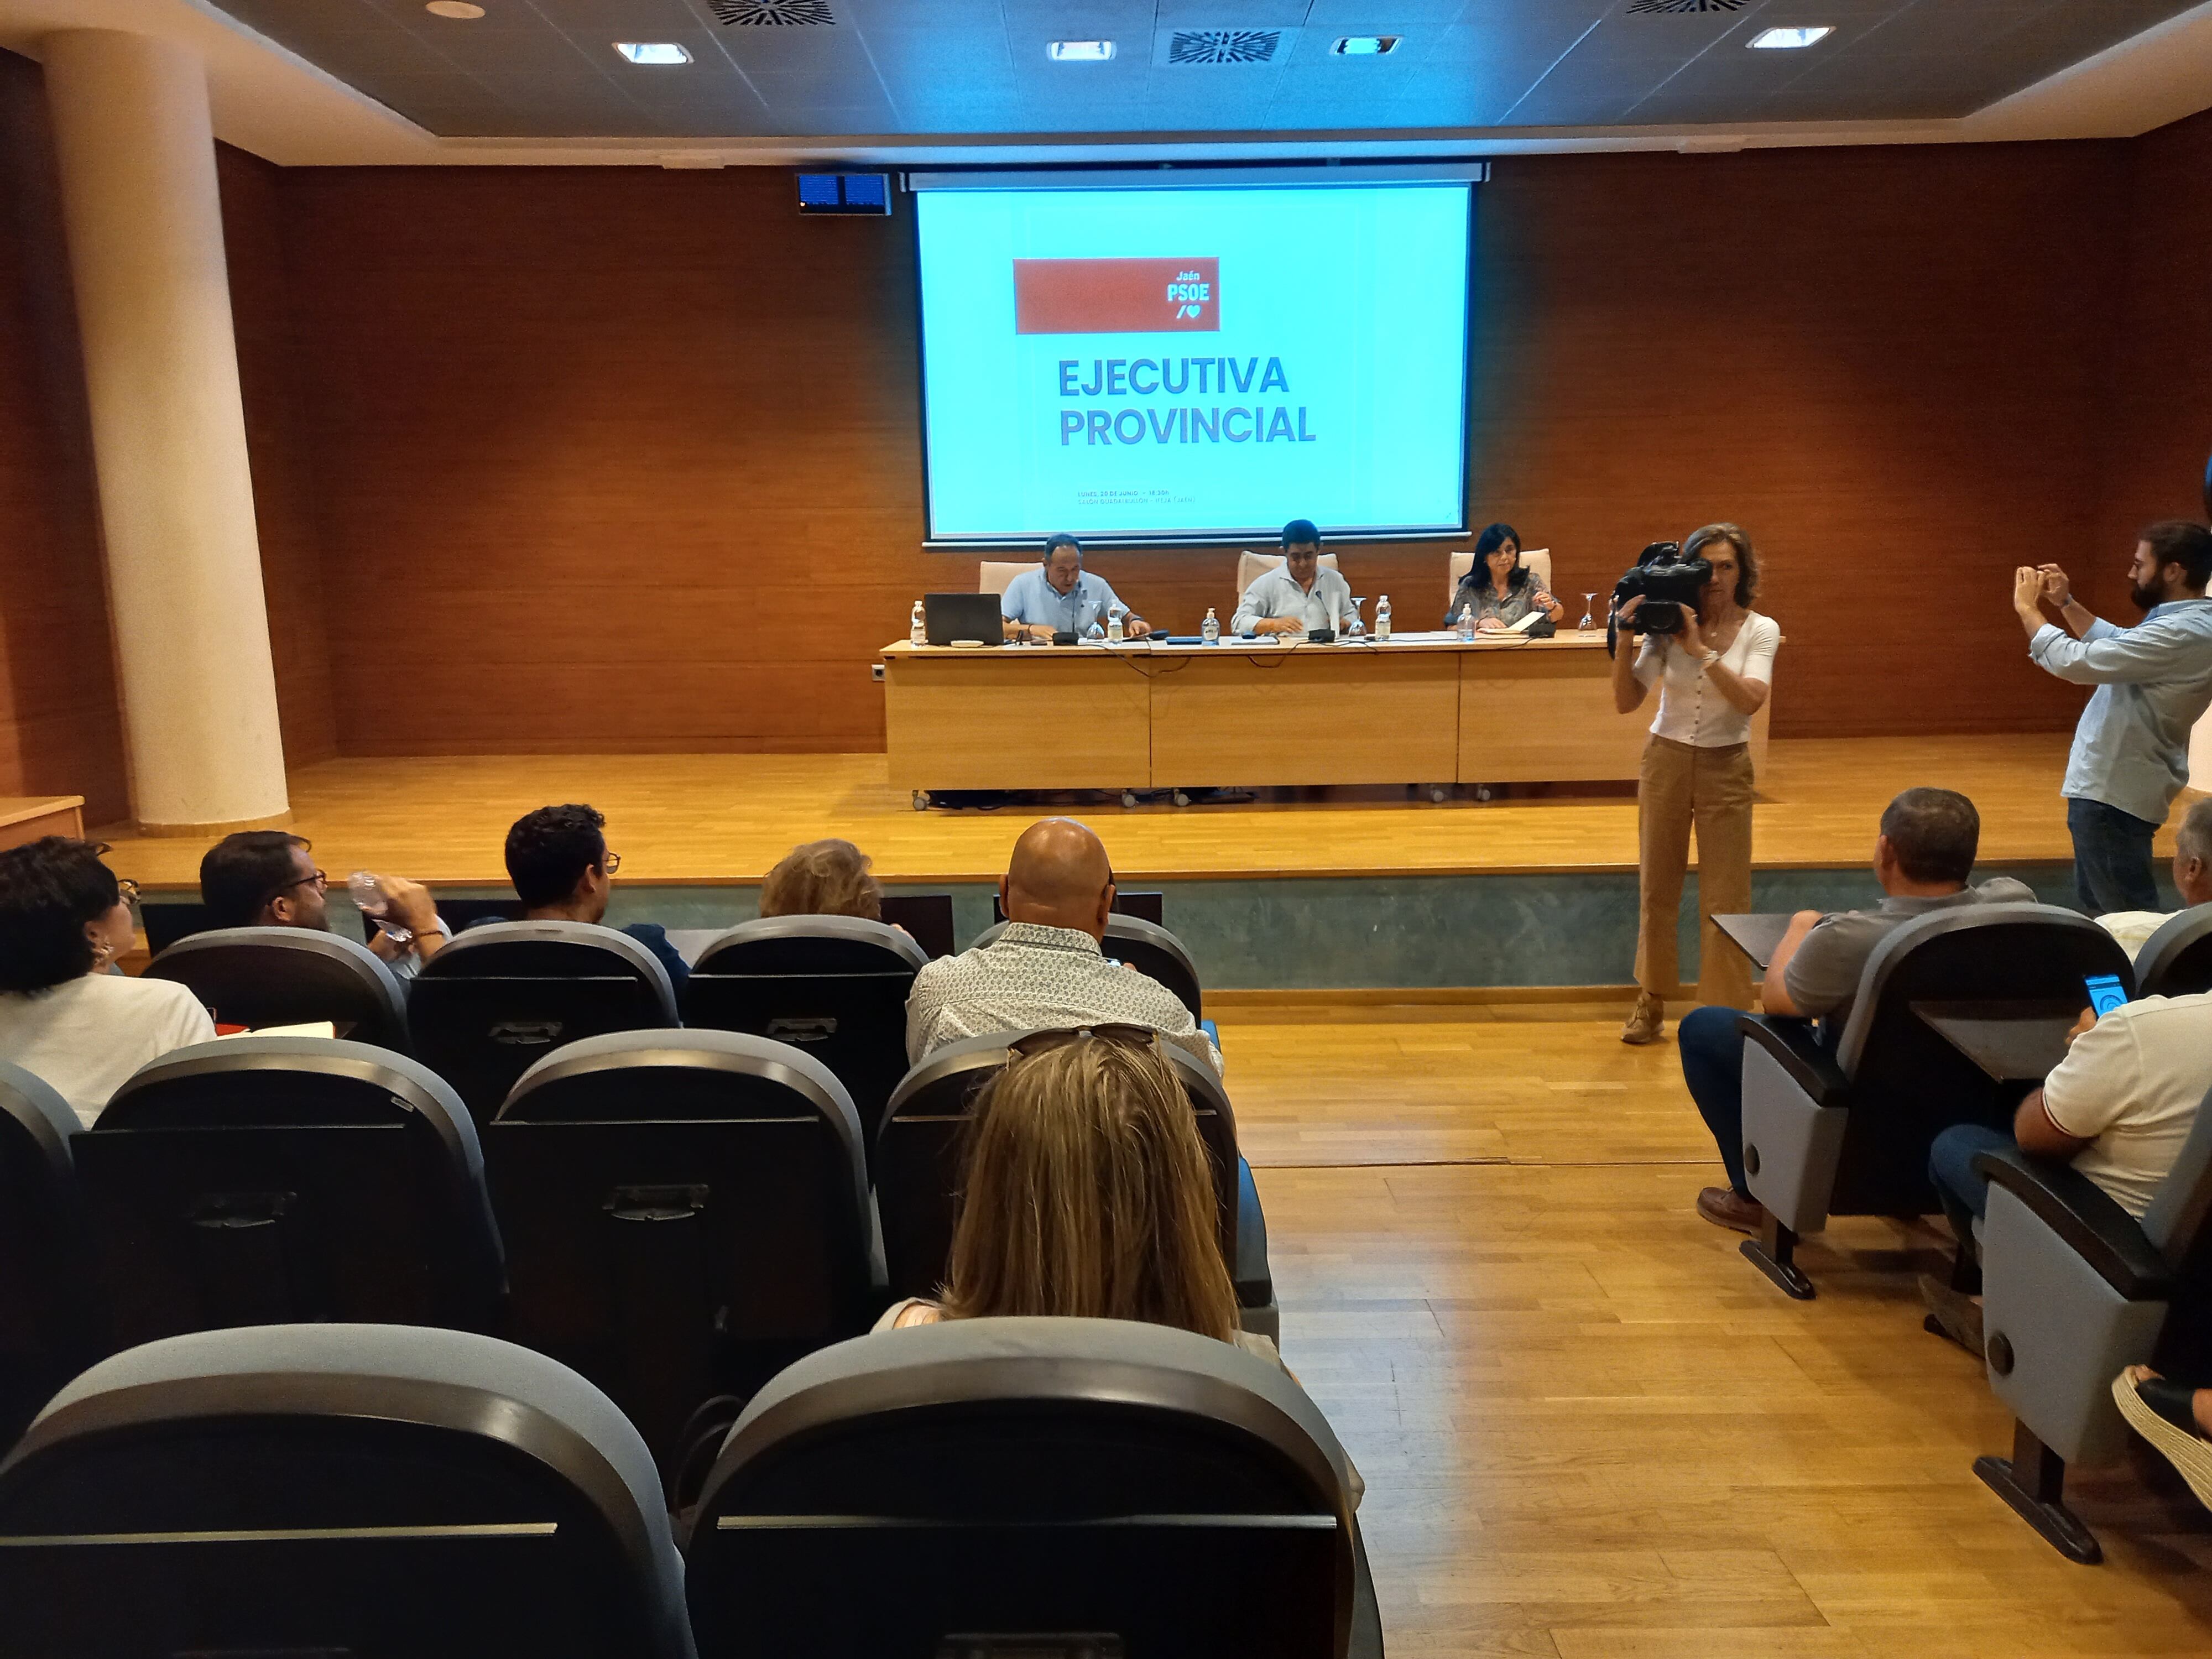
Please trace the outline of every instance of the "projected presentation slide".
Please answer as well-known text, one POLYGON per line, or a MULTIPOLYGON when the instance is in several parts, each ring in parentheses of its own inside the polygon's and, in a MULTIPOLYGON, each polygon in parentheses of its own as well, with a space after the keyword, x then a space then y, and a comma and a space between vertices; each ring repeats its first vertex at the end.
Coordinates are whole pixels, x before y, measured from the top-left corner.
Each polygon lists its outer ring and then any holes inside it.
POLYGON ((928 190, 917 195, 930 539, 944 543, 1023 540, 1056 532, 1147 540, 1269 538, 1291 518, 1310 518, 1333 533, 1451 533, 1463 527, 1468 184, 1457 183, 1298 187, 928 190))

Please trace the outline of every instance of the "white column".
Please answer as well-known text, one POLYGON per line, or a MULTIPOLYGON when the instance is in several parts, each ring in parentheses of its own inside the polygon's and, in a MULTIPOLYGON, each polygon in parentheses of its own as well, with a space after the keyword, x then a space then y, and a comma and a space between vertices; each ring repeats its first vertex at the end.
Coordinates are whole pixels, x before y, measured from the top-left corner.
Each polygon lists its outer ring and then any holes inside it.
POLYGON ((181 834, 282 822, 289 810, 229 298, 204 69, 188 51, 148 37, 104 30, 66 30, 41 41, 87 381, 133 809, 143 830, 181 834))

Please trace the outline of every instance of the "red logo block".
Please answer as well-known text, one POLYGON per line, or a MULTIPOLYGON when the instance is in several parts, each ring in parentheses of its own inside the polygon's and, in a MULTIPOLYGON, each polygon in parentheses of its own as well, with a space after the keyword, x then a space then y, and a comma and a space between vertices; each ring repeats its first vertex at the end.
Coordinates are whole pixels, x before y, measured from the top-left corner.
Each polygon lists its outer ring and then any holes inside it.
POLYGON ((1206 258, 1182 259, 1146 258, 1014 259, 1018 334, 1093 334, 1131 332, 1218 331, 1219 303, 1218 259, 1206 258))

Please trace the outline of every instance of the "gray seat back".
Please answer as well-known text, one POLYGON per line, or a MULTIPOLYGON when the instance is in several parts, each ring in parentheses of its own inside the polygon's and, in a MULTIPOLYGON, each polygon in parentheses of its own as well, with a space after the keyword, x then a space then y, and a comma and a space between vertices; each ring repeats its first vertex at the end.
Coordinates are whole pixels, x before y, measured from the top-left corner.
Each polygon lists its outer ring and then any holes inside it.
POLYGON ((54 1389, 97 1355, 103 1330, 88 1256, 81 1197, 69 1144, 79 1120, 57 1091, 26 1070, 0 1060, 0 1447, 11 1443, 54 1389))
POLYGON ((1206 1336, 1131 1322, 1027 1318, 957 1322, 864 1336, 799 1361, 756 1396, 732 1431, 708 1481, 687 1549, 689 1593, 702 1653, 736 1655, 926 1653, 945 1632, 1091 1631, 1119 1637, 1127 1653, 1340 1658, 1351 1633, 1354 1550, 1346 1460, 1319 1410, 1279 1366, 1206 1336), (869 1586, 865 1596, 824 1592, 854 1583, 869 1586))
POLYGON ((687 1659, 692 1652, 678 1559, 650 1455, 617 1409, 582 1379, 542 1355, 483 1336, 423 1328, 358 1324, 278 1325, 171 1338, 117 1355, 76 1378, 53 1400, 0 1471, 0 1604, 9 1607, 9 1651, 102 1655, 196 1652, 403 1653, 461 1659, 501 1652, 687 1659))
POLYGON ((331 933, 281 926, 210 929, 179 939, 155 957, 145 975, 184 984, 222 1023, 254 1027, 332 1021, 340 1037, 404 1053, 410 1047, 404 995, 388 967, 362 945, 331 933))
POLYGON ((2142 996, 2169 996, 2212 991, 2212 903, 2184 909, 2166 920, 2144 943, 2136 957, 2136 981, 2142 996))

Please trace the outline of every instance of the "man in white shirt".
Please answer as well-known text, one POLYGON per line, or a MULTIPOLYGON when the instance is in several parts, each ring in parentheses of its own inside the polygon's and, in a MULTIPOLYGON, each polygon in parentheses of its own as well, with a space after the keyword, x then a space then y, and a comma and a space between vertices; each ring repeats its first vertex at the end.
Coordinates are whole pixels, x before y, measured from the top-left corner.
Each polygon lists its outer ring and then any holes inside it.
MULTIPOLYGON (((2185 909, 2212 903, 2212 796, 2194 803, 2178 828, 2171 874, 2185 909)), ((2152 910, 2127 910, 2102 915, 2096 918, 2127 951, 2132 961, 2151 935, 2176 913, 2152 910)))
MULTIPOLYGON (((2010 1133, 1981 1124, 1960 1124, 1938 1133, 1930 1148, 1929 1172, 1963 1250, 1976 1251, 1974 1225, 1986 1213, 1988 1180, 1972 1167, 1978 1153, 2014 1149, 2052 1160, 2064 1160, 2140 1220, 2187 1140, 2200 1105, 2212 1088, 2212 993, 2130 1001, 2098 1018, 2086 1011, 2061 1064, 2018 1106, 2010 1133)), ((1961 1295, 1923 1277, 1921 1291, 1948 1333, 1979 1352, 1979 1311, 1961 1295)))
MULTIPOLYGON (((214 927, 276 926, 331 932, 326 907, 327 878, 311 858, 307 839, 281 830, 252 830, 229 834, 209 850, 199 866, 202 899, 214 927)), ((413 935, 405 945, 380 927, 369 935, 368 946, 404 981, 451 939, 450 930, 437 915, 430 892, 417 883, 380 874, 376 879, 392 926, 413 935)))
POLYGON ((1031 825, 1018 842, 999 890, 1009 924, 992 944, 928 963, 917 976, 907 1005, 907 1051, 911 1064, 956 1040, 973 1036, 1113 1023, 1148 1026, 1220 1073, 1220 1053, 1179 999, 1156 981, 1104 956, 1101 948, 1116 887, 1103 844, 1087 827, 1071 818, 1049 818, 1031 825))
POLYGON ((1340 573, 1320 566, 1321 533, 1311 521, 1301 519, 1290 521, 1280 532, 1285 562, 1262 573, 1243 593, 1230 625, 1231 633, 1303 635, 1316 629, 1346 630, 1354 615, 1349 583, 1340 573))

